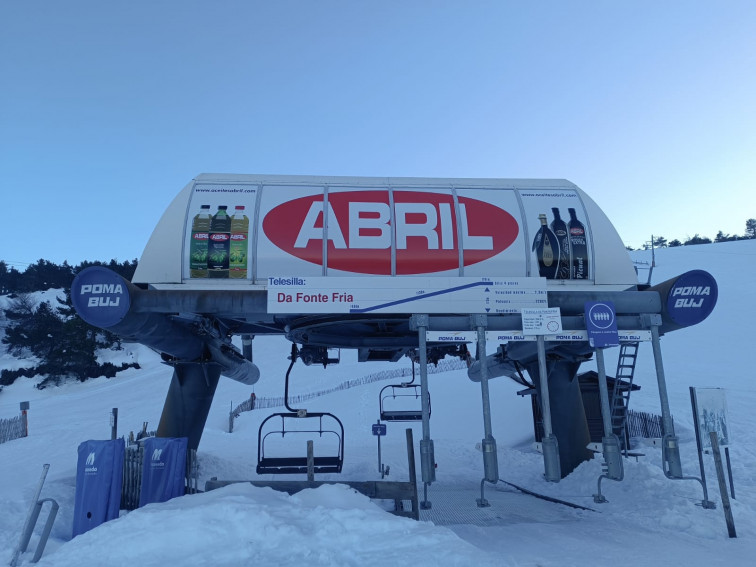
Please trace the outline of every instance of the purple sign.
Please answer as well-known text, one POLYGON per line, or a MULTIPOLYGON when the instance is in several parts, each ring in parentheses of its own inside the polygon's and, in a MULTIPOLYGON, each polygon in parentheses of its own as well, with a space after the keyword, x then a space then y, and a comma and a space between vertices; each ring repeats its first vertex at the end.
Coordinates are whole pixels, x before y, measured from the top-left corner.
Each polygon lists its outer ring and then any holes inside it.
POLYGON ((102 328, 107 328, 117 324, 126 316, 130 307, 130 296, 124 279, 119 275, 106 268, 99 266, 92 266, 81 271, 74 279, 71 289, 71 296, 72 302, 77 312, 87 323, 102 328))
POLYGON ((619 345, 618 329, 615 310, 613 303, 608 301, 603 302, 585 302, 585 321, 590 345, 595 348, 601 348, 619 345))
POLYGON ((681 326, 688 326, 700 323, 711 313, 717 301, 718 293, 717 283, 711 274, 702 270, 693 270, 683 274, 677 279, 669 290, 666 301, 667 313, 674 323, 681 326))

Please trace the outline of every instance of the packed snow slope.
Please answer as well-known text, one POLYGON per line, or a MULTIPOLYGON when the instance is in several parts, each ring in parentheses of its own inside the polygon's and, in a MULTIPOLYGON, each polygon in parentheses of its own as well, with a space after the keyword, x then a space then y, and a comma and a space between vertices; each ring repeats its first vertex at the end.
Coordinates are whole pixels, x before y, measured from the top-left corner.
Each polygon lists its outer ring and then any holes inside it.
MULTIPOLYGON (((635 448, 645 456, 624 460, 625 476, 622 482, 602 481, 602 491, 609 503, 593 503, 601 468, 600 458, 583 464, 560 483, 545 482, 542 456, 533 449, 530 401, 515 394, 522 387, 502 377, 491 381, 493 429, 499 448, 500 478, 539 493, 595 509, 591 511, 571 508, 520 494, 503 483, 486 488, 493 502, 493 521, 476 522, 475 490, 447 519, 417 522, 388 514, 385 503, 373 502, 341 485, 321 487, 292 496, 241 484, 141 508, 71 540, 77 447, 84 440, 110 438, 110 409, 119 408, 119 434, 156 427, 172 372, 151 352, 136 344, 102 356, 113 361, 137 359, 142 369, 122 372, 117 377, 36 390, 37 379, 21 379, 0 393, 0 418, 17 416, 19 401, 30 400, 29 437, 0 444, 0 564, 11 560, 44 463, 52 465, 41 497, 59 501, 60 513, 40 565, 70 566, 259 565, 428 566, 460 565, 585 566, 616 565, 754 565, 756 548, 756 393, 751 346, 756 297, 756 240, 657 250, 654 284, 692 269, 709 270, 719 283, 719 301, 712 315, 700 325, 670 333, 661 339, 670 404, 681 445, 684 474, 700 476, 688 387, 720 387, 726 390, 735 496, 732 507, 738 538, 728 538, 712 454, 703 455, 710 499, 718 502, 715 511, 702 508, 702 486, 695 480, 668 480, 662 472, 660 450, 645 443, 635 448)), ((429 501, 440 503, 446 491, 477 486, 482 476, 482 455, 476 446, 483 437, 480 386, 469 381, 463 369, 429 376, 432 404, 431 435, 436 445, 437 481, 429 487, 429 501)), ((235 421, 233 434, 228 432, 229 409, 250 396, 252 388, 222 378, 199 448, 200 488, 208 478, 261 480, 255 473, 258 425, 272 410, 245 412, 235 421)), ((378 382, 324 396, 307 403, 308 409, 330 411, 341 417, 346 429, 345 472, 321 479, 379 480, 376 441, 370 431, 378 416, 378 392, 387 382, 378 382)), ((343 350, 340 364, 326 368, 296 365, 292 373, 292 393, 315 392, 345 381, 410 363, 357 363, 354 353, 343 350)), ((281 396, 289 346, 283 339, 258 337, 255 341, 255 359, 263 376, 255 388, 256 396, 281 396)), ((660 405, 651 346, 642 344, 635 380, 643 389, 632 394, 631 408, 658 414, 660 405)), ((383 462, 391 466, 390 480, 407 479, 404 424, 388 424, 388 434, 382 441, 383 462)), ((613 374, 617 348, 606 351, 608 373, 613 374)), ((0 360, 4 368, 24 364, 5 355, 0 360)), ((634 252, 635 260, 650 260, 650 252, 634 252)), ((416 443, 421 436, 420 425, 413 425, 416 443)), ((33 555, 29 551, 20 558, 25 565, 33 555)))

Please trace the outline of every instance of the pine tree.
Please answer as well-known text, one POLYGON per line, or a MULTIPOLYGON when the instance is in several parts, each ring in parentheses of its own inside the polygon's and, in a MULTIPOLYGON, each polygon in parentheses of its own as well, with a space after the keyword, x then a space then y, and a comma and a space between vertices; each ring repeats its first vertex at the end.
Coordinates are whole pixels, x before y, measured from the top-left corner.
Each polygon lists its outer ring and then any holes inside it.
POLYGON ((746 238, 751 239, 756 238, 756 219, 752 218, 746 221, 746 230, 745 234, 746 238))

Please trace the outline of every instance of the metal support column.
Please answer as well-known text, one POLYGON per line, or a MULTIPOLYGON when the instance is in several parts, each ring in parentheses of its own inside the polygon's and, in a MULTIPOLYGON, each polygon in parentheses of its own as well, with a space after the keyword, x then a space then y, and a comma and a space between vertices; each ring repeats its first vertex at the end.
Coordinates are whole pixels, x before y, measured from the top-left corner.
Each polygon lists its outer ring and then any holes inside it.
POLYGON ((490 398, 488 379, 489 370, 486 361, 486 338, 487 316, 483 314, 471 315, 471 326, 476 329, 478 342, 477 349, 477 358, 481 363, 480 379, 483 409, 484 437, 482 441, 482 447, 484 470, 484 476, 481 482, 481 497, 476 500, 478 507, 486 507, 491 506, 484 496, 484 487, 485 481, 496 485, 499 477, 498 470, 497 447, 496 442, 492 434, 490 398))
POLYGON ((603 466, 603 473, 598 480, 598 492, 594 496, 594 501, 599 504, 607 501, 601 492, 601 480, 605 478, 621 482, 624 476, 623 464, 620 452, 620 445, 618 437, 614 434, 612 426, 611 409, 610 409, 603 348, 597 348, 596 355, 601 410, 603 425, 603 436, 602 440, 604 461, 603 466))
POLYGON ((427 490, 429 485, 435 481, 435 467, 434 446, 430 436, 430 400, 428 392, 427 359, 427 332, 429 325, 429 315, 423 315, 412 315, 411 320, 411 328, 417 329, 419 341, 419 359, 421 387, 422 430, 423 436, 420 442, 421 474, 424 487, 424 494, 421 508, 426 509, 432 508, 427 498, 427 490))
POLYGON ((539 372, 539 376, 544 435, 542 439, 542 449, 544 460, 545 471, 544 476, 547 481, 554 482, 559 482, 561 478, 561 467, 559 454, 558 441, 552 430, 551 414, 548 381, 548 374, 545 355, 545 340, 543 335, 538 335, 537 341, 539 372))
POLYGON ((673 421, 670 410, 659 337, 659 327, 661 320, 661 315, 650 315, 651 322, 652 346, 656 369, 662 416, 663 437, 662 442, 663 470, 667 478, 682 479, 683 475, 679 447, 679 441, 675 434, 673 421))
POLYGON ((188 448, 197 450, 220 376, 221 368, 219 364, 211 362, 173 362, 174 371, 157 430, 157 437, 188 437, 188 448))
POLYGON ((702 479, 697 477, 683 475, 679 446, 679 442, 674 430, 674 423, 670 411, 659 337, 659 327, 661 323, 661 316, 657 314, 648 315, 652 337, 652 347, 655 361, 662 416, 662 427, 663 431, 662 446, 662 467, 666 477, 675 480, 696 480, 701 484, 704 494, 702 506, 707 509, 715 509, 715 504, 708 500, 707 490, 702 479))

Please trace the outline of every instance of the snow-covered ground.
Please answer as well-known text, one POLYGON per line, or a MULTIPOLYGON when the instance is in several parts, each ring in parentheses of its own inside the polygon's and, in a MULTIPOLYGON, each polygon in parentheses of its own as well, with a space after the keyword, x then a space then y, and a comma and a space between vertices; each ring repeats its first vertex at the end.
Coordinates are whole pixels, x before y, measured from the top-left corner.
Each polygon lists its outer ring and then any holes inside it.
MULTIPOLYGON (((499 474, 503 480, 596 510, 579 510, 523 495, 503 483, 488 487, 495 521, 453 524, 454 520, 416 522, 389 514, 382 505, 337 484, 290 495, 242 484, 143 507, 71 540, 77 447, 82 440, 110 438, 110 409, 119 408, 119 434, 156 427, 172 372, 150 351, 136 344, 108 357, 138 361, 143 368, 119 373, 118 377, 37 390, 34 379, 21 379, 0 393, 0 418, 17 416, 19 401, 30 400, 29 437, 0 445, 0 563, 10 562, 44 463, 51 465, 42 496, 57 499, 61 510, 40 565, 260 565, 541 565, 752 565, 756 559, 756 388, 748 344, 756 310, 756 240, 658 250, 655 284, 693 268, 707 269, 719 282, 719 303, 704 323, 663 336, 662 347, 671 409, 680 441, 684 474, 699 476, 699 471, 688 386, 726 389, 735 492, 732 508, 738 538, 728 538, 712 455, 704 455, 710 499, 717 501, 717 510, 703 509, 700 483, 668 480, 662 472, 660 450, 650 446, 638 447, 646 456, 624 460, 625 478, 622 482, 602 481, 602 491, 610 502, 596 505, 592 499, 602 467, 599 458, 584 464, 558 484, 543 480, 543 457, 532 448, 532 421, 529 399, 515 395, 521 387, 503 377, 491 382, 493 429, 499 448, 499 474)), ((433 413, 430 426, 438 463, 437 480, 429 489, 429 499, 440 503, 446 490, 477 485, 482 477, 482 456, 477 446, 483 436, 480 389, 460 370, 429 376, 433 413)), ((252 388, 222 378, 199 448, 200 486, 208 479, 255 479, 257 428, 270 409, 243 413, 228 434, 228 410, 249 396, 252 388)), ((327 395, 306 404, 309 410, 328 410, 340 416, 346 428, 345 466, 342 475, 322 475, 323 480, 379 480, 376 441, 370 430, 378 415, 378 393, 385 381, 327 395)), ((355 353, 343 351, 341 364, 326 368, 296 366, 292 374, 292 393, 314 392, 345 381, 397 366, 387 363, 357 363, 355 353)), ((281 396, 289 346, 282 338, 255 338, 255 359, 263 375, 254 392, 259 396, 281 396)), ((635 380, 642 388, 631 399, 631 408, 659 414, 659 398, 650 344, 642 344, 635 380)), ((391 424, 382 442, 383 462, 391 466, 390 481, 407 479, 404 424, 391 424)), ((472 494, 453 517, 474 518, 481 514, 472 494)), ((618 348, 607 351, 607 371, 612 374, 618 348)), ((633 252, 635 259, 650 260, 649 252, 633 252)), ((0 365, 10 367, 19 363, 3 356, 0 365)), ((22 565, 32 560, 29 552, 21 557, 22 565)), ((415 441, 421 437, 420 425, 415 425, 415 441)))

